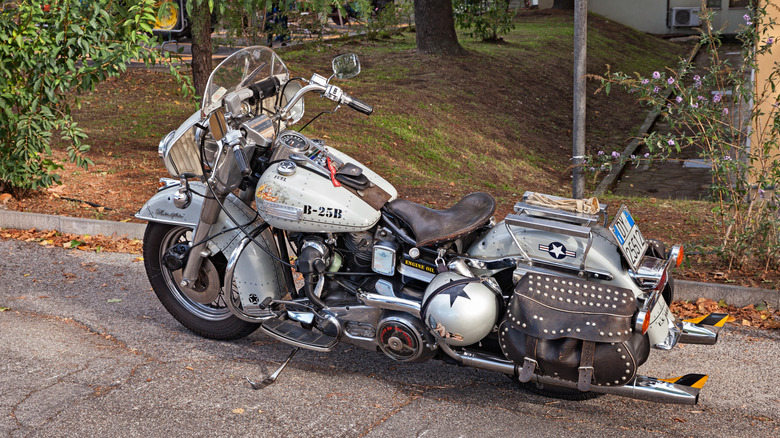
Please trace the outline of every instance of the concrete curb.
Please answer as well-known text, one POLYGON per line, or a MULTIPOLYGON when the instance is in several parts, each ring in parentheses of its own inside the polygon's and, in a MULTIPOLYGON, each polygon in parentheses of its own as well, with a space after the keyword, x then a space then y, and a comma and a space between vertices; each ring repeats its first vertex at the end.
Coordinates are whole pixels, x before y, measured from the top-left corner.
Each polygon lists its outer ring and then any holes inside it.
POLYGON ((0 228, 27 229, 34 228, 42 230, 55 230, 65 233, 124 237, 132 239, 142 239, 146 225, 142 224, 79 218, 63 216, 38 214, 4 210, 0 210, 0 228))
POLYGON ((728 304, 740 307, 765 302, 776 308, 780 308, 780 291, 775 290, 709 283, 705 283, 682 280, 675 280, 675 300, 695 301, 699 298, 705 298, 712 299, 717 301, 723 299, 728 304))
MULTIPOLYGON (((132 239, 142 239, 146 225, 142 224, 79 218, 2 210, 0 210, 0 228, 27 229, 34 228, 42 230, 55 230, 66 233, 126 237, 132 239)), ((752 304, 756 304, 764 301, 776 308, 780 308, 780 291, 773 290, 681 280, 675 280, 675 300, 681 300, 694 301, 701 297, 716 300, 724 299, 726 303, 741 307, 752 304)))

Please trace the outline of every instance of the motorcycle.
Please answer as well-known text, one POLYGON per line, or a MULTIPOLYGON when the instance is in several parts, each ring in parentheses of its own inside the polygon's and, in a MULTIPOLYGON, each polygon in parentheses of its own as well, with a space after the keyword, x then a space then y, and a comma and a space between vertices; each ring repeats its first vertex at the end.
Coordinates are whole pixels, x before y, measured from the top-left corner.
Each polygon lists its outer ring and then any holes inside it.
POLYGON ((683 251, 678 244, 667 250, 661 242, 645 239, 625 205, 609 223, 607 207, 595 199, 578 200, 527 192, 502 221, 494 221, 496 201, 486 193, 471 193, 446 210, 435 210, 400 198, 395 188, 369 168, 321 140, 311 138, 291 129, 305 115, 304 96, 311 93, 332 101, 337 111, 342 105, 369 116, 374 108, 348 94, 330 81, 348 79, 360 73, 360 61, 354 53, 334 57, 330 79, 315 73, 309 79, 291 78, 285 63, 269 47, 247 47, 226 58, 211 74, 200 109, 159 143, 159 153, 173 179, 162 178, 158 192, 135 215, 148 222, 142 247, 149 282, 167 311, 190 331, 207 338, 227 340, 244 337, 257 330, 296 348, 274 374, 253 386, 257 389, 273 382, 299 348, 328 352, 341 342, 383 353, 394 362, 421 362, 429 360, 496 371, 514 378, 523 388, 546 396, 579 399, 609 394, 667 403, 695 404, 707 376, 695 373, 664 380, 637 373, 653 349, 669 350, 679 343, 715 344, 726 315, 714 314, 692 321, 677 321, 668 308, 675 292, 671 271, 681 263, 683 251))

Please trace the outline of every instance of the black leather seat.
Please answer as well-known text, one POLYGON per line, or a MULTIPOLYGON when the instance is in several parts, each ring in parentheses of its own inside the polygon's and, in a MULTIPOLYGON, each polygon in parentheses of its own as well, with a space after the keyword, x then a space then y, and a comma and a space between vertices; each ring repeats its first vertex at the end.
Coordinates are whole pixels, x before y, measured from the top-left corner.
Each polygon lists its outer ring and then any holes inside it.
POLYGON ((428 208, 410 201, 401 199, 390 202, 386 206, 387 211, 402 220, 412 231, 418 246, 427 246, 452 241, 470 233, 487 223, 495 211, 496 203, 493 197, 486 193, 478 192, 467 195, 453 206, 445 210, 436 210, 428 208))

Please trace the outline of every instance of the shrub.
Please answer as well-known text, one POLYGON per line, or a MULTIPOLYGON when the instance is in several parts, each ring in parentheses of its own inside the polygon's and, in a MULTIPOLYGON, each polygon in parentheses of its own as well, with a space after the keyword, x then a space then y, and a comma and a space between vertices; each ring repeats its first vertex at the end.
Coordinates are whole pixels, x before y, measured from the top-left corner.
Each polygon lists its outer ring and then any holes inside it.
POLYGON ((453 0, 455 22, 457 26, 466 31, 467 35, 474 38, 479 38, 486 42, 496 42, 501 41, 500 35, 506 34, 514 28, 513 20, 515 15, 515 10, 511 9, 508 0, 453 0))
POLYGON ((79 166, 85 167, 91 163, 85 154, 90 147, 83 142, 87 136, 71 116, 71 105, 78 105, 75 93, 94 89, 96 84, 125 70, 131 59, 152 63, 160 56, 151 48, 157 44, 152 36, 152 25, 156 22, 155 0, 90 0, 50 0, 45 8, 40 1, 20 0, 0 13, 0 126, 0 181, 9 191, 20 192, 49 186, 60 181, 56 171, 63 166, 53 159, 51 145, 55 135, 66 141, 68 158, 79 166))

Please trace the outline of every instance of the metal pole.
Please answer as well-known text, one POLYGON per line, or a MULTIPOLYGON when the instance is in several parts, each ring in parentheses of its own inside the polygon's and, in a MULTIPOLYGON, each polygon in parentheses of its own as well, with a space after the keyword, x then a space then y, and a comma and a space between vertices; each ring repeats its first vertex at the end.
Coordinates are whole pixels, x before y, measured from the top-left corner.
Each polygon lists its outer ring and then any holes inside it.
POLYGON ((572 188, 573 198, 584 198, 585 178, 582 166, 585 153, 586 81, 587 16, 587 0, 575 0, 574 27, 574 82, 573 105, 573 179, 572 188))

